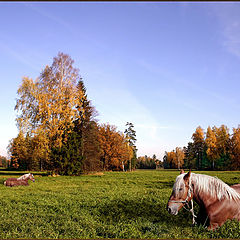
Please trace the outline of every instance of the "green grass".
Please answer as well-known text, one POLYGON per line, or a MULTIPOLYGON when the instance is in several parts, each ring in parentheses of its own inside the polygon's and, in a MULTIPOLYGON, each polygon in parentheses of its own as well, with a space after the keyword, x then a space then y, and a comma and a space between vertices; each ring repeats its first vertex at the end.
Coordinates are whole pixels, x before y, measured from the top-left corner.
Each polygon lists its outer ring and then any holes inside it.
MULTIPOLYGON (((128 173, 108 172, 103 175, 87 175, 76 177, 51 177, 35 175, 36 182, 27 187, 24 186, 12 188, 4 187, 3 182, 6 178, 16 176, 17 172, 12 172, 0 171, 0 190, 1 194, 0 209, 0 239, 13 238, 84 238, 176 238, 240 238, 240 223, 235 221, 228 222, 216 231, 211 232, 200 226, 191 227, 192 220, 191 214, 183 209, 177 216, 170 215, 166 210, 166 205, 172 190, 172 186, 179 171, 139 171, 128 173)), ((209 175, 216 176, 224 181, 228 184, 235 184, 240 182, 240 172, 200 172, 209 175)))

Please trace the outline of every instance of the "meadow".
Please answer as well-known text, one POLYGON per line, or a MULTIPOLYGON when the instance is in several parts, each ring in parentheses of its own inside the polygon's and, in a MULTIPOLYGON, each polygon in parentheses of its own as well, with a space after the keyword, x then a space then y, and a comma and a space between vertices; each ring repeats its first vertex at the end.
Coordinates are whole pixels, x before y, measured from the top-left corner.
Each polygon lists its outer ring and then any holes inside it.
MULTIPOLYGON (((130 172, 106 172, 101 175, 84 175, 76 177, 64 176, 55 177, 43 176, 37 172, 35 176, 35 184, 29 181, 30 185, 27 187, 23 186, 12 188, 3 186, 3 183, 6 178, 20 176, 24 172, 9 172, 0 170, 0 190, 1 194, 0 209, 0 239, 13 238, 52 238, 89 238, 120 238, 124 239, 135 238, 193 238, 240 238, 240 223, 235 221, 226 222, 221 228, 214 232, 206 230, 203 226, 196 226, 192 227, 192 221, 191 214, 183 208, 177 216, 173 216, 168 213, 166 209, 166 205, 171 192, 174 181, 179 172, 177 171, 150 170, 130 172)), ((218 177, 228 184, 235 184, 240 182, 240 172, 200 172, 202 173, 218 177)), ((194 211, 198 210, 196 203, 194 211)))

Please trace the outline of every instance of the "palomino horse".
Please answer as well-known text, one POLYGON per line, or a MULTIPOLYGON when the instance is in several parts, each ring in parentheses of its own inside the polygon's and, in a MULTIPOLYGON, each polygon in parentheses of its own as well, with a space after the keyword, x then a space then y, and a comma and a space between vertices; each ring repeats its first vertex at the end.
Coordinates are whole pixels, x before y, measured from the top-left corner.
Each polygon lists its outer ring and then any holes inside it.
POLYGON ((194 220, 193 205, 193 199, 200 207, 199 214, 197 219, 200 223, 205 224, 208 220, 208 229, 212 230, 216 228, 221 226, 226 220, 231 219, 236 219, 240 221, 240 184, 235 185, 231 186, 231 187, 219 179, 211 176, 200 174, 191 173, 191 171, 186 173, 182 170, 180 175, 177 177, 173 187, 173 191, 167 204, 167 209, 170 214, 177 215, 179 210, 191 201, 192 207, 193 220, 194 220))
POLYGON ((24 186, 28 186, 29 184, 28 185, 28 180, 32 180, 34 183, 35 181, 33 174, 29 173, 28 174, 24 174, 24 175, 18 178, 8 178, 4 183, 5 186, 9 186, 10 187, 23 185, 24 186))

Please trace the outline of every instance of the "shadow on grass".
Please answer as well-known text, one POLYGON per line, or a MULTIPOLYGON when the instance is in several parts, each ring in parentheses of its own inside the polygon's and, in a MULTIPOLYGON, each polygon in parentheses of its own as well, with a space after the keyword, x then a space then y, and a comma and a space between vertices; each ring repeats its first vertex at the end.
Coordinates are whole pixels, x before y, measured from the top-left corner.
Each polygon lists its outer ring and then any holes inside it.
POLYGON ((191 218, 188 212, 182 211, 176 216, 171 215, 167 212, 166 207, 167 203, 156 203, 145 200, 143 201, 137 199, 133 200, 124 199, 122 200, 113 200, 110 204, 106 204, 98 208, 99 210, 101 220, 108 222, 108 221, 116 223, 122 221, 126 222, 131 221, 135 221, 137 218, 144 222, 151 222, 154 224, 169 224, 180 227, 184 224, 187 225, 191 222, 191 218))
POLYGON ((172 189, 175 182, 176 181, 159 181, 156 183, 159 183, 160 188, 167 188, 170 189, 168 188, 172 189))

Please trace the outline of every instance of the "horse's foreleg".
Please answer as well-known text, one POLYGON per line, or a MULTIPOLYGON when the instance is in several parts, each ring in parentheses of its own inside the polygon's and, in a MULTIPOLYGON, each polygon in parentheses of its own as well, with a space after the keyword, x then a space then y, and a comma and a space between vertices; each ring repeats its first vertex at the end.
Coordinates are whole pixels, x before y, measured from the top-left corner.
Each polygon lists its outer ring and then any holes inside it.
POLYGON ((205 226, 209 226, 209 220, 208 216, 204 207, 200 207, 200 209, 197 215, 196 221, 198 225, 199 224, 200 224, 204 226, 205 228, 205 226))
POLYGON ((217 208, 219 209, 214 208, 212 211, 208 212, 209 220, 209 225, 208 230, 215 230, 217 228, 222 226, 227 220, 228 219, 232 219, 229 215, 230 209, 229 211, 224 213, 222 209, 225 207, 223 206, 221 207, 217 208))
POLYGON ((210 224, 207 229, 210 230, 214 230, 218 228, 219 226, 219 224, 217 223, 211 223, 210 221, 210 224))

